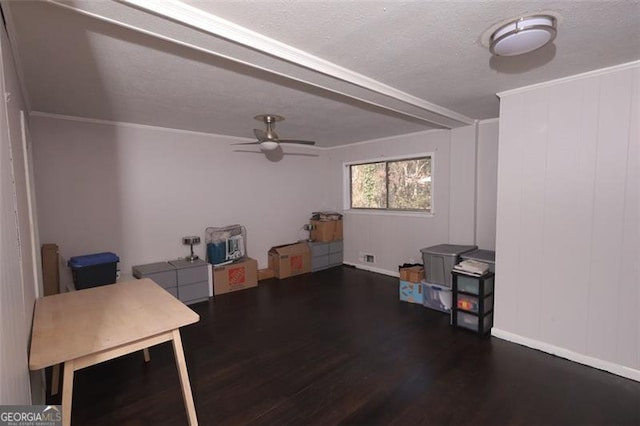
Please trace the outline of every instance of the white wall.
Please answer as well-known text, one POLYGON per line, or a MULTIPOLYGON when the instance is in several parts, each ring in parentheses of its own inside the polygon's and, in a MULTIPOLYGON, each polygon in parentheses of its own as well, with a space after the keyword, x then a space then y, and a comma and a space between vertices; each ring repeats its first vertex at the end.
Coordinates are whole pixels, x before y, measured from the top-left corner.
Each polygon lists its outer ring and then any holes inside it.
POLYGON ((0 404, 21 404, 42 403, 43 389, 41 374, 33 374, 33 384, 31 388, 28 366, 28 349, 34 303, 36 295, 36 280, 31 231, 28 209, 26 172, 20 115, 20 111, 25 108, 4 25, 0 29, 0 54, 1 68, 0 83, 2 87, 2 102, 0 102, 0 235, 1 239, 0 252, 0 404))
POLYGON ((247 228, 248 254, 258 260, 260 267, 267 267, 267 250, 273 245, 289 243, 309 236, 301 227, 308 222, 311 212, 326 207, 327 191, 324 180, 326 159, 322 150, 288 146, 285 151, 306 154, 300 156, 286 155, 278 162, 269 161, 263 154, 239 152, 233 150, 258 151, 255 147, 229 145, 244 140, 158 128, 77 121, 35 115, 31 117, 41 240, 45 243, 57 243, 63 256, 67 257, 102 251, 111 251, 119 254, 121 271, 130 274, 132 265, 175 259, 187 255, 190 248, 181 244, 181 236, 200 235, 203 243, 195 248, 197 254, 205 258, 205 228, 239 223, 247 228))
POLYGON ((495 335, 640 380, 640 275, 639 271, 640 221, 640 125, 640 65, 636 63, 517 91, 502 95, 501 107, 498 186, 495 335))

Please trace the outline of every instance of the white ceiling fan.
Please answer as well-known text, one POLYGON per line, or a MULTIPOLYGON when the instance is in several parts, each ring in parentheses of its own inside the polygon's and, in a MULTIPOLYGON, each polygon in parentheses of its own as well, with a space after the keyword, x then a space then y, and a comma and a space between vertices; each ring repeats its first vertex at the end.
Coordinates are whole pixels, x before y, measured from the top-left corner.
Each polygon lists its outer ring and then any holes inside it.
POLYGON ((253 117, 255 119, 264 122, 267 130, 255 129, 253 131, 257 139, 255 142, 241 143, 233 144, 236 145, 260 145, 261 150, 270 151, 277 149, 281 143, 290 144, 315 145, 315 141, 297 140, 288 140, 280 139, 275 131, 275 123, 284 120, 284 117, 272 114, 264 114, 253 117))

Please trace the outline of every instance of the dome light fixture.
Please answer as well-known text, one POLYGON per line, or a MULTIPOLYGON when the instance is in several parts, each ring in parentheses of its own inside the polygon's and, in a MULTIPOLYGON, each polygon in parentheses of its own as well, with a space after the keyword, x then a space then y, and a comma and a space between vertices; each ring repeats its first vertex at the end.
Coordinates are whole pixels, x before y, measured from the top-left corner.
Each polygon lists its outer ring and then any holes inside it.
POLYGON ((536 50, 553 41, 557 34, 556 26, 557 22, 556 18, 550 15, 532 15, 512 21, 502 26, 493 32, 490 38, 490 50, 493 55, 500 56, 513 56, 527 53, 536 50))

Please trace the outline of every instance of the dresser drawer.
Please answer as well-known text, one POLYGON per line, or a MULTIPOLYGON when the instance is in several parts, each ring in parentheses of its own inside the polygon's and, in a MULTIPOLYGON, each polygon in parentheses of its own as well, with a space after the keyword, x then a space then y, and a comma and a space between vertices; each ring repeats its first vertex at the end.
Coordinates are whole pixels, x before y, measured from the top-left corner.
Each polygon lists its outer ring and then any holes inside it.
POLYGON ((208 281, 203 281, 205 282, 201 282, 185 285, 181 285, 178 289, 178 297, 182 302, 189 303, 193 303, 205 300, 207 300, 209 296, 209 288, 208 281))
POLYGON ((338 265, 343 263, 343 254, 344 253, 341 252, 337 253, 330 253, 329 256, 329 265, 333 266, 338 265))
POLYGON ((308 245, 310 249, 312 258, 313 257, 327 255, 329 252, 329 243, 323 242, 309 242, 308 245))
POLYGON ((343 241, 341 240, 339 241, 334 241, 329 243, 329 253, 342 253, 343 251, 343 241))
POLYGON ((167 262, 160 262, 151 264, 132 266, 132 273, 134 277, 139 279, 143 278, 147 278, 151 279, 159 285, 164 288, 176 287, 177 283, 177 277, 175 267, 167 262))

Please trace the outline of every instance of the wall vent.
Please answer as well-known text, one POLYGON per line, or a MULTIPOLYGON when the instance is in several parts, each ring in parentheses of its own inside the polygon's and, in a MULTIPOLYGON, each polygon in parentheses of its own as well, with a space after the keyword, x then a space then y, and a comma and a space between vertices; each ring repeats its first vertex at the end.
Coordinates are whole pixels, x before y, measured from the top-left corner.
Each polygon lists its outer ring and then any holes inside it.
POLYGON ((359 255, 359 259, 361 262, 368 263, 375 263, 375 255, 373 254, 360 252, 359 255))

